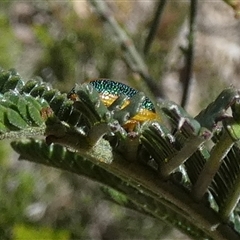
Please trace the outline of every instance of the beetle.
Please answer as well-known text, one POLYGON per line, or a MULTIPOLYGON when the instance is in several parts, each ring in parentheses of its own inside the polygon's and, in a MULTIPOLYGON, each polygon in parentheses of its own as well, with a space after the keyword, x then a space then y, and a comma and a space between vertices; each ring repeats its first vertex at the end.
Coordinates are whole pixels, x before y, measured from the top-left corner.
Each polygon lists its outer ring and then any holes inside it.
MULTIPOLYGON (((126 108, 130 104, 130 100, 135 96, 139 94, 140 92, 129 86, 123 83, 115 81, 108 79, 96 79, 89 82, 89 84, 95 88, 99 94, 101 100, 109 109, 115 103, 117 99, 123 98, 123 100, 118 103, 114 110, 122 110, 126 108)), ((129 118, 123 125, 124 129, 125 129, 129 132, 135 128, 137 124, 141 124, 149 120, 153 120, 158 118, 158 115, 156 113, 155 107, 152 101, 148 97, 144 97, 139 111, 131 115, 135 115, 129 118)), ((75 93, 74 87, 71 92, 67 95, 71 100, 76 101, 78 97, 75 93)))

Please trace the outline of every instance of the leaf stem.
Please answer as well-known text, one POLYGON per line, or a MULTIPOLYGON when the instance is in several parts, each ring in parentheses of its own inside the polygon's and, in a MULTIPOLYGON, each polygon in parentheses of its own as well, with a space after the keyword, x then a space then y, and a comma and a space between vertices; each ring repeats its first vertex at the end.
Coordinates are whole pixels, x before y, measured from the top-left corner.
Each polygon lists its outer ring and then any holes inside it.
POLYGON ((191 82, 192 76, 193 67, 194 53, 195 31, 196 25, 196 20, 197 10, 198 0, 191 0, 190 9, 189 31, 188 40, 188 48, 185 54, 185 67, 184 65, 185 70, 183 76, 179 76, 185 79, 182 79, 183 85, 183 93, 181 102, 181 106, 184 107, 186 106, 188 100, 189 94, 190 80, 191 82))
POLYGON ((12 139, 29 138, 36 138, 38 136, 43 137, 44 135, 45 129, 45 125, 41 126, 43 127, 32 127, 17 131, 11 131, 0 134, 0 140, 7 139, 12 139))

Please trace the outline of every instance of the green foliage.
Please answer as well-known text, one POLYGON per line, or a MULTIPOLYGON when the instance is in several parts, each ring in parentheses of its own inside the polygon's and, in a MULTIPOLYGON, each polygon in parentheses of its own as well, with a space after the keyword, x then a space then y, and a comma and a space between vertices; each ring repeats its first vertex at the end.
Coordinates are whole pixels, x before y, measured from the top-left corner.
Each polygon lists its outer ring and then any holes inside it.
POLYGON ((39 239, 58 240, 66 240, 70 239, 69 233, 66 231, 62 230, 53 231, 52 229, 48 228, 41 228, 37 229, 26 225, 15 225, 13 232, 13 235, 14 239, 18 240, 33 239, 39 239))
POLYGON ((6 10, 9 3, 5 2, 1 4, 0 15, 0 28, 2 33, 4 32, 1 37, 0 46, 0 53, 1 51, 0 58, 0 66, 3 67, 7 68, 15 63, 15 59, 18 58, 21 49, 21 45, 16 39, 14 35, 13 31, 10 27, 10 24, 8 16, 6 14, 6 10), (13 52, 10 55, 9 52, 13 52))
POLYGON ((25 171, 21 172, 16 172, 13 174, 9 174, 9 167, 7 166, 1 165, 1 169, 0 186, 1 195, 0 204, 1 204, 0 211, 1 215, 0 224, 0 229, 1 235, 4 239, 8 239, 11 235, 11 231, 10 226, 14 225, 14 224, 22 222, 24 218, 24 212, 26 208, 33 199, 32 194, 35 188, 35 180, 30 172, 25 171))
MULTIPOLYGON (((48 107, 48 103, 43 99, 37 99, 25 93, 21 94, 19 90, 22 90, 23 85, 23 81, 17 73, 13 71, 1 71, 1 82, 0 91, 1 95, 0 104, 0 108, 1 112, 0 117, 0 128, 1 134, 9 134, 9 133, 14 135, 14 131, 23 130, 25 135, 33 131, 32 127, 38 127, 40 131, 44 123, 42 118, 40 114, 40 110, 44 107, 48 107)), ((17 137, 17 135, 14 136, 17 137)))
MULTIPOLYGON (((238 238, 239 228, 239 153, 239 126, 238 91, 225 90, 219 98, 195 119, 189 115, 178 105, 167 101, 156 106, 159 119, 139 125, 130 133, 123 127, 129 117, 135 116, 141 107, 145 95, 139 94, 130 99, 127 107, 120 108, 126 101, 126 96, 120 96, 115 103, 109 106, 104 106, 98 92, 88 84, 78 85, 74 89, 77 99, 69 97, 38 78, 26 82, 13 70, 0 72, 0 139, 27 138, 27 140, 14 141, 11 146, 20 154, 20 158, 76 173, 104 184, 104 191, 108 199, 128 208, 133 209, 179 228, 190 236, 197 238, 238 238), (232 114, 229 121, 225 120, 225 111, 232 105, 232 114), (213 166, 210 174, 202 174, 209 171, 208 165, 209 161, 213 166), (208 146, 207 139, 214 148, 208 146), (47 140, 35 140, 39 137, 47 140), (202 188, 203 197, 198 187, 202 188)), ((111 35, 103 35, 98 18, 94 17, 79 20, 79 16, 69 9, 68 3, 60 5, 39 3, 37 11, 33 12, 29 26, 36 42, 42 49, 35 67, 31 67, 34 72, 55 83, 59 80, 58 89, 71 89, 76 79, 81 82, 85 78, 101 76, 108 77, 119 75, 122 79, 135 78, 139 86, 138 76, 142 76, 147 81, 151 79, 143 60, 136 50, 132 41, 124 35, 124 26, 111 25, 111 16, 99 11, 101 17, 118 31, 111 35), (116 37, 121 46, 117 48, 111 40, 116 37), (128 70, 123 63, 122 57, 132 71, 128 70)), ((24 172, 16 175, 20 183, 15 194, 10 195, 12 201, 7 202, 8 198, 2 197, 2 212, 4 216, 0 234, 6 238, 10 238, 11 228, 15 222, 25 222, 24 211, 33 199, 36 179, 24 172)), ((73 218, 69 213, 68 218, 61 221, 51 228, 43 228, 38 232, 26 225, 16 224, 14 229, 15 239, 26 235, 51 238, 55 232, 59 233, 58 238, 62 236, 68 238, 68 232, 59 232, 52 229, 66 227, 73 218)), ((9 22, 1 11, 0 20, 1 27, 6 30, 0 42, 0 48, 3 55, 3 66, 11 66, 15 56, 7 53, 11 51, 18 53, 18 44, 12 40, 13 34, 9 30, 9 22)), ((159 77, 159 72, 170 45, 164 45, 164 36, 159 47, 159 42, 155 42, 152 54, 146 57, 153 75, 159 77)), ((84 227, 89 220, 81 211, 78 221, 71 230, 72 238, 88 237, 84 227)), ((8 195, 5 184, 12 175, 7 173, 8 169, 2 168, 1 194, 8 195)), ((181 21, 176 24, 168 25, 167 40, 171 42, 171 36, 181 21)), ((144 30, 133 36, 135 44, 140 45, 144 30)), ((148 235, 160 237, 160 229, 158 235, 148 235)), ((152 87, 153 91, 160 89, 152 87)), ((90 198, 85 201, 89 204, 90 198)))
MULTIPOLYGON (((59 145, 47 145, 41 141, 28 140, 11 143, 15 150, 20 153, 21 158, 67 170, 96 180, 121 192, 127 196, 125 200, 119 195, 109 190, 108 194, 114 201, 141 212, 145 213, 172 224, 196 238, 211 236, 211 230, 205 231, 192 223, 185 214, 177 214, 178 208, 189 212, 188 206, 183 200, 179 206, 174 205, 176 209, 171 210, 167 207, 169 201, 174 204, 176 195, 159 198, 159 194, 169 194, 169 190, 174 191, 179 191, 178 184, 187 190, 193 189, 193 195, 183 194, 184 200, 200 195, 197 185, 199 181, 191 178, 192 171, 200 177, 207 165, 213 161, 218 161, 223 157, 224 166, 230 166, 233 161, 238 165, 237 157, 232 157, 238 155, 238 148, 232 146, 239 137, 237 133, 238 125, 233 118, 222 125, 222 129, 208 128, 201 127, 201 124, 190 116, 178 105, 167 101, 157 105, 169 120, 169 127, 167 128, 159 121, 148 121, 134 129, 135 136, 130 136, 123 126, 128 116, 136 116, 145 98, 140 92, 129 99, 129 105, 122 109, 118 107, 123 105, 127 98, 119 97, 118 101, 107 107, 103 104, 97 91, 91 84, 77 85, 69 95, 71 100, 67 99, 66 95, 61 93, 40 81, 30 82, 25 85, 17 73, 2 71, 0 76, 1 81, 2 102, 8 106, 7 110, 11 109, 15 114, 6 114, 7 135, 14 131, 16 136, 24 129, 29 128, 31 133, 35 127, 39 127, 37 119, 44 126, 47 143, 57 143, 75 151, 71 152, 59 145), (206 139, 210 139, 216 133, 224 134, 225 128, 231 134, 236 134, 234 140, 231 136, 229 147, 224 145, 225 138, 216 142, 215 151, 223 152, 222 148, 228 148, 229 155, 219 155, 210 154, 205 146, 199 147, 206 139), (163 178, 168 178, 171 187, 163 181, 158 189, 154 187, 159 176, 163 178), (24 99, 38 110, 30 114, 27 110, 27 104, 22 104, 24 99), (73 115, 69 113, 75 112, 79 116, 76 121, 72 121, 73 115), (134 165, 134 172, 128 167, 130 163, 134 165), (131 145, 131 153, 125 150, 131 145), (177 185, 175 186, 177 174, 178 176, 177 185), (37 114, 33 118, 31 114, 37 114)), ((222 187, 221 180, 230 174, 223 165, 218 169, 214 169, 217 173, 212 184, 212 177, 206 187, 210 193, 208 198, 209 204, 213 206, 215 202, 209 197, 213 196, 218 205, 220 216, 225 219, 234 210, 230 205, 235 206, 239 195, 229 198, 230 191, 222 187)), ((209 115, 212 123, 217 122, 229 105, 238 107, 238 92, 228 88, 222 93, 229 104, 219 103, 218 99, 198 116, 209 115), (216 117, 214 113, 218 109, 216 117)), ((229 187, 233 189, 238 181, 239 173, 236 169, 236 174, 232 178, 226 177, 229 187)), ((213 209, 207 208, 200 198, 199 206, 204 214, 213 214, 213 209)), ((195 216, 197 209, 193 208, 191 213, 195 216)), ((235 216, 232 221, 237 225, 235 216)), ((235 210, 234 214, 239 215, 235 210)))

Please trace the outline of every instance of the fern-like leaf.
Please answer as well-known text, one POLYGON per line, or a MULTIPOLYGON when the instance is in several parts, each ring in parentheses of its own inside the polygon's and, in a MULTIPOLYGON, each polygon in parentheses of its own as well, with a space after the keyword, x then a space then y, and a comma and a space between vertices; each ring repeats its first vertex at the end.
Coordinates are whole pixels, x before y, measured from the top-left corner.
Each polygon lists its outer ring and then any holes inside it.
POLYGON ((230 107, 237 113, 238 91, 231 89, 226 90, 195 119, 188 115, 180 106, 167 101, 158 105, 168 122, 167 126, 157 119, 142 124, 138 124, 129 132, 124 127, 125 122, 131 119, 141 108, 145 96, 140 92, 130 99, 127 106, 121 107, 126 98, 120 95, 116 102, 109 106, 104 105, 97 90, 89 84, 83 84, 75 87, 73 92, 68 95, 61 93, 39 79, 31 80, 25 84, 19 75, 13 71, 0 71, 0 122, 1 138, 8 137, 15 137, 11 133, 30 137, 34 136, 33 131, 40 128, 40 135, 46 134, 47 145, 41 141, 28 140, 15 142, 12 145, 22 158, 70 171, 90 178, 115 189, 126 195, 126 200, 123 204, 162 220, 175 226, 195 238, 239 239, 239 205, 238 207, 239 193, 234 189, 239 189, 240 165, 238 160, 239 148, 235 143, 239 138, 239 126, 233 114, 229 121, 224 119, 226 110, 230 107), (203 186, 199 179, 206 176, 203 171, 213 162, 217 162, 218 167, 214 168, 204 187, 199 199, 195 197, 199 192, 196 186, 203 186), (205 145, 205 140, 211 140, 213 147, 212 149, 205 145), (225 146, 223 136, 227 136, 229 145, 225 146), (219 121, 224 122, 217 129, 214 125, 219 121), (221 104, 222 99, 229 101, 221 104))

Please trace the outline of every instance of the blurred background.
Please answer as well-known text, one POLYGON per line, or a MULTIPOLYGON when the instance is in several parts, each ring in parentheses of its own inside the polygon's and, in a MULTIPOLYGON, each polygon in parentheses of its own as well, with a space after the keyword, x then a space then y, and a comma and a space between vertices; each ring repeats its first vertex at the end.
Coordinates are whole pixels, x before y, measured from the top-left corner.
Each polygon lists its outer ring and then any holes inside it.
MULTIPOLYGON (((17 161, 18 157, 10 148, 9 142, 3 141, 0 146, 0 239, 97 239, 188 239, 185 235, 161 222, 110 202, 106 199, 100 185, 92 181, 70 173, 23 161, 17 161)), ((6 69, 15 68, 24 79, 28 80, 37 75, 63 92, 69 92, 75 83, 81 83, 87 80, 101 77, 122 81, 140 90, 141 75, 131 68, 124 57, 124 51, 113 31, 110 27, 102 22, 95 8, 87 1, 13 1, 9 0, 0 3, 0 67, 6 69)), ((180 103, 183 90, 181 76, 184 69, 184 58, 183 49, 187 47, 188 41, 187 37, 188 31, 189 1, 167 1, 156 35, 148 54, 144 55, 144 45, 148 34, 158 5, 158 1, 115 1, 107 2, 109 11, 132 41, 147 67, 148 72, 159 88, 159 93, 152 94, 158 99, 162 97, 180 103)), ((233 10, 224 2, 220 0, 212 1, 201 0, 198 5, 194 54, 193 76, 191 80, 189 100, 186 109, 194 116, 201 109, 207 106, 220 92, 224 88, 231 85, 239 87, 240 63, 240 20, 235 18, 233 10)))

